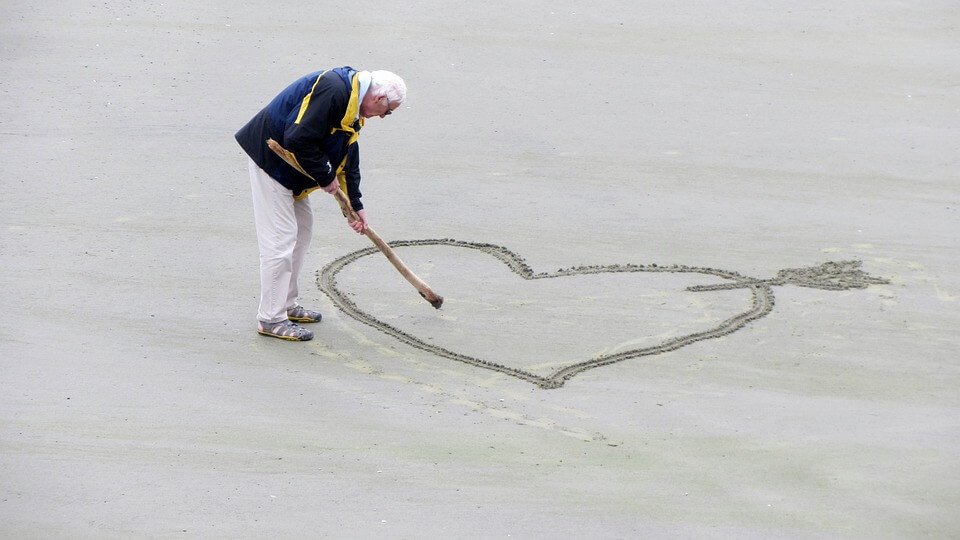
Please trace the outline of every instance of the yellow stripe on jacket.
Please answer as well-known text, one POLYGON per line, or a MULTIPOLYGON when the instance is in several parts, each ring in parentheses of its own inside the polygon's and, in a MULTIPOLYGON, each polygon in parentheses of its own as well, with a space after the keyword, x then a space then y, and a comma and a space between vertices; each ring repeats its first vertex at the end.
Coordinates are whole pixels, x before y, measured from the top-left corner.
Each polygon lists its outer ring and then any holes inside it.
MULTIPOLYGON (((354 122, 359 121, 360 126, 364 126, 364 117, 357 120, 360 102, 358 74, 354 73, 351 82, 351 93, 345 113, 340 122, 340 128, 331 128, 331 134, 338 130, 349 132, 348 146, 356 143, 360 133, 353 129, 354 122)), ((349 196, 344 169, 347 158, 346 154, 336 169, 337 180, 342 191, 349 196)), ((313 88, 311 92, 304 97, 297 120, 298 124, 308 105, 313 88)), ((301 199, 320 187, 316 186, 305 190, 294 199, 301 199)), ((314 89, 321 78, 326 72, 324 72, 317 79, 313 87, 314 89)), ((291 153, 292 159, 297 159, 291 153)))

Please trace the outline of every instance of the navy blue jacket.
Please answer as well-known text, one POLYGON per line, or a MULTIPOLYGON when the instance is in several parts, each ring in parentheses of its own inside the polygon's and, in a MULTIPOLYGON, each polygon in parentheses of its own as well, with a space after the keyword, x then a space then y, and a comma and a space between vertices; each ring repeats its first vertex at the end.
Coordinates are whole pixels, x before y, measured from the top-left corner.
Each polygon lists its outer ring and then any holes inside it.
POLYGON ((293 82, 235 134, 236 140, 257 165, 283 186, 292 191, 295 198, 302 198, 315 189, 325 187, 338 178, 341 187, 348 196, 355 211, 363 208, 360 198, 359 148, 356 141, 364 120, 357 117, 361 99, 356 71, 348 66, 331 70, 311 73, 293 82), (268 148, 266 141, 271 138, 291 153, 306 175, 290 165, 268 148))

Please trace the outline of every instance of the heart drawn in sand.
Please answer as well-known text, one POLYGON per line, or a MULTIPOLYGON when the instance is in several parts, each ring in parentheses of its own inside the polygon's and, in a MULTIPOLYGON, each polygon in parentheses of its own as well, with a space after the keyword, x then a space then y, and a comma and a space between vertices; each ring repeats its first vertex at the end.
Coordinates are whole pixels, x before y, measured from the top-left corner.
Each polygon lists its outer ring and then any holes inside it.
MULTIPOLYGON (((378 253, 375 247, 359 250, 334 260, 318 272, 318 285, 345 314, 409 345, 438 356, 512 376, 535 384, 542 388, 559 388, 569 379, 584 371, 634 358, 667 353, 697 342, 727 335, 770 313, 774 306, 773 287, 787 284, 829 290, 861 289, 870 285, 888 283, 884 279, 872 277, 860 270, 860 261, 827 262, 813 267, 781 270, 773 279, 758 279, 747 277, 734 272, 704 267, 621 264, 597 266, 581 266, 548 273, 535 273, 518 254, 500 246, 446 239, 389 242, 393 248, 434 246, 467 249, 496 259, 523 280, 530 281, 601 274, 698 274, 709 277, 710 284, 686 286, 685 291, 700 292, 746 289, 750 292, 749 307, 712 324, 707 328, 697 328, 661 339, 652 344, 644 343, 637 346, 593 355, 583 360, 565 363, 544 374, 482 358, 480 354, 464 354, 430 342, 432 338, 417 337, 415 328, 405 328, 377 317, 360 308, 338 284, 338 275, 345 269, 367 256, 378 253)), ((417 304, 426 306, 418 297, 417 304)))

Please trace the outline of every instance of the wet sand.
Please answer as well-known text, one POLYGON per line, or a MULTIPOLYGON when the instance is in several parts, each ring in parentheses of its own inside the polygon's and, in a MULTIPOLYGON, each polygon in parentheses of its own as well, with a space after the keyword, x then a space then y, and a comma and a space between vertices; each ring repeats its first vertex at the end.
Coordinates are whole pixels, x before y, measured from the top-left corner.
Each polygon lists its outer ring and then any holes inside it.
POLYGON ((960 527, 960 366, 958 362, 960 93, 952 77, 960 57, 955 35, 960 13, 951 3, 819 3, 790 8, 753 2, 665 5, 646 2, 398 5, 373 1, 336 14, 314 4, 157 3, 8 3, 3 7, 0 136, 0 289, 8 319, 0 329, 0 536, 13 538, 260 537, 416 538, 884 538, 951 537, 960 527), (369 121, 362 134, 364 200, 373 226, 446 302, 437 312, 361 237, 348 230, 332 197, 311 195, 318 226, 301 284, 303 303, 325 313, 312 343, 288 343, 256 335, 257 255, 245 159, 231 135, 287 83, 305 72, 344 64, 397 71, 409 84, 409 99, 394 116, 369 121))

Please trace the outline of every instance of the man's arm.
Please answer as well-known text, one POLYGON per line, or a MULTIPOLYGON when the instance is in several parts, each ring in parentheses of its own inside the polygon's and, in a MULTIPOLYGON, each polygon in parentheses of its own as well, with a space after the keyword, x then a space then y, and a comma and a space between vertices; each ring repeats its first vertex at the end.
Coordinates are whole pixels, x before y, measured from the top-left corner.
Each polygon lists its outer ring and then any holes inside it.
POLYGON ((345 192, 349 199, 354 210, 359 210, 363 209, 360 187, 361 176, 360 171, 359 143, 355 142, 347 149, 347 157, 343 172, 345 179, 345 192))
POLYGON ((360 221, 350 221, 349 224, 355 231, 362 234, 369 226, 364 208, 361 199, 362 195, 359 188, 361 178, 360 173, 359 146, 356 142, 348 147, 347 158, 344 170, 346 193, 351 203, 352 207, 360 218, 360 221))
POLYGON ((289 119, 284 134, 284 146, 293 156, 304 172, 325 189, 335 180, 335 167, 327 156, 322 152, 323 142, 330 134, 332 129, 337 126, 345 111, 349 94, 345 93, 338 81, 321 79, 303 101, 306 106, 293 111, 294 117, 289 119))

